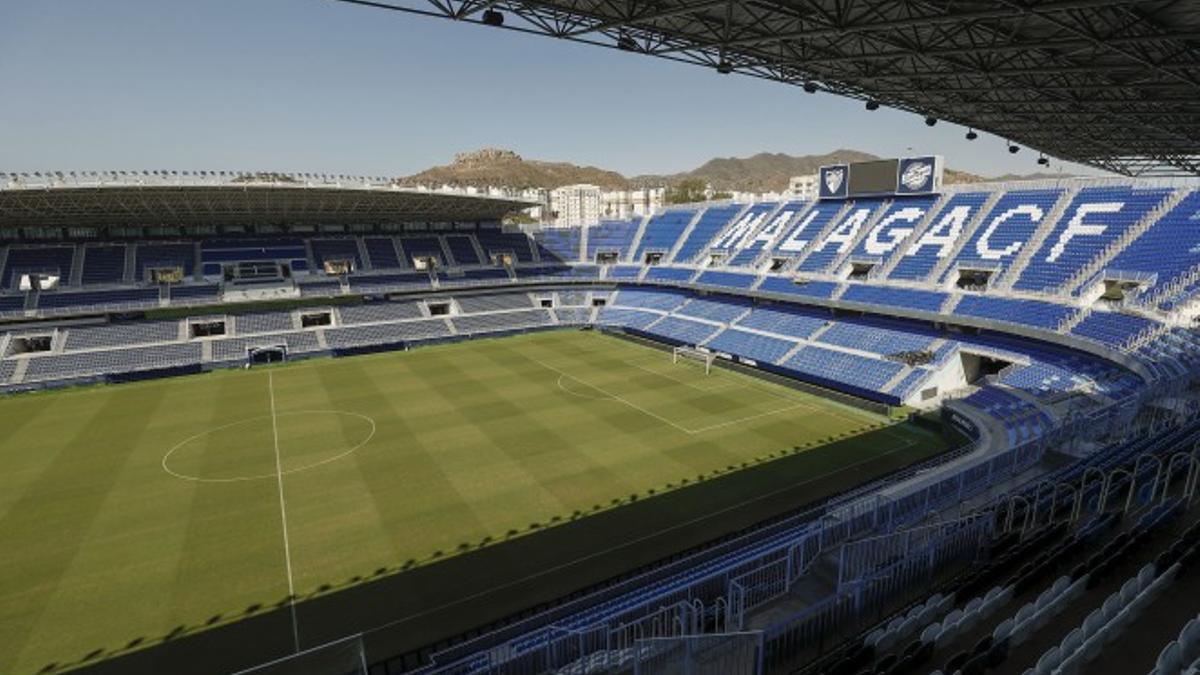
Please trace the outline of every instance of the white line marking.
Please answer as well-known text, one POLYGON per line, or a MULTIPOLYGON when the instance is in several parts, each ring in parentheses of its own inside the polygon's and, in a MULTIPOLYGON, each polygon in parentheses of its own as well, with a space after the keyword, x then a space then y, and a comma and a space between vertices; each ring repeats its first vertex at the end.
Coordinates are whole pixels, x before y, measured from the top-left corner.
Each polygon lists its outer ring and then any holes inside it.
MULTIPOLYGON (((573 380, 604 395, 613 400, 621 403, 674 428, 677 430, 687 434, 692 434, 692 432, 686 428, 681 426, 670 420, 622 398, 595 385, 589 383, 547 364, 540 360, 530 356, 529 358, 543 367, 554 372, 563 377, 573 380)), ((561 376, 559 382, 561 387, 561 376)))
POLYGON ((300 652, 297 615, 295 604, 296 597, 291 559, 283 481, 283 475, 278 433, 275 397, 273 386, 273 374, 268 370, 268 377, 270 404, 276 466, 276 473, 280 506, 287 578, 295 651, 300 652))
POLYGON ((692 433, 701 433, 749 421, 760 418, 802 408, 809 408, 808 404, 798 403, 795 405, 789 406, 774 410, 762 412, 737 419, 727 421, 718 423, 692 430, 692 433))
MULTIPOLYGON (((174 454, 193 442, 208 435, 241 425, 247 425, 260 420, 271 419, 271 414, 245 419, 211 428, 189 437, 172 447, 164 456, 161 461, 162 468, 169 474, 180 479, 205 483, 227 483, 277 478, 276 472, 245 476, 235 476, 224 478, 209 478, 181 473, 169 467, 169 461, 174 454)), ((295 467, 283 472, 284 476, 313 469, 348 456, 365 446, 372 440, 377 430, 376 422, 372 417, 358 413, 346 411, 324 409, 326 410, 297 410, 281 413, 279 417, 325 415, 334 415, 354 417, 367 422, 370 426, 370 432, 366 438, 356 445, 333 456, 308 464, 295 467)))

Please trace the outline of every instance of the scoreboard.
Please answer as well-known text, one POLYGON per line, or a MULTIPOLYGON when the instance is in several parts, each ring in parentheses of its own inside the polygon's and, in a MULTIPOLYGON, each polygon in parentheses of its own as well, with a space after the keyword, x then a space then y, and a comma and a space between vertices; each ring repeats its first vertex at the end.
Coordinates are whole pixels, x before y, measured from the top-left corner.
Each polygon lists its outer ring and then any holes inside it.
POLYGON ((942 186, 943 164, 941 156, 921 156, 907 158, 889 159, 824 166, 819 169, 819 194, 821 199, 841 199, 872 196, 918 195, 936 193, 942 186))

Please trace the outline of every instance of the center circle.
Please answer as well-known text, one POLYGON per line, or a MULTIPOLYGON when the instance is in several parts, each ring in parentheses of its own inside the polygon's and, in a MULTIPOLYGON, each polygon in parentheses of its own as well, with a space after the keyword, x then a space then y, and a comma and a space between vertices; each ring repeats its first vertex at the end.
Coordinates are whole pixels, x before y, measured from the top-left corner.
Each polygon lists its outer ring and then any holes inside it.
POLYGON ((215 427, 186 438, 168 450, 162 459, 162 468, 176 478, 201 482, 232 482, 271 479, 308 470, 344 458, 366 445, 375 436, 376 426, 373 418, 357 413, 333 410, 300 410, 243 419, 215 427))

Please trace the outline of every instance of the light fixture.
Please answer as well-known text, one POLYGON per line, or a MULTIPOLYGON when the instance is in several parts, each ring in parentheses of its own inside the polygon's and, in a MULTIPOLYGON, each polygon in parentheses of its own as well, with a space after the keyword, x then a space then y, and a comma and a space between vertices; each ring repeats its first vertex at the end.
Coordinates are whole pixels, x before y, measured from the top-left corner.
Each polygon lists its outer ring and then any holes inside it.
POLYGON ((502 13, 493 9, 489 9, 482 13, 482 22, 486 25, 496 27, 504 26, 504 17, 502 13))
POLYGON ((872 100, 867 100, 865 106, 867 111, 874 111, 879 109, 880 105, 878 101, 872 100))
POLYGON ((973 141, 978 138, 978 134, 973 129, 969 129, 965 137, 969 141, 973 141))
POLYGON ((932 127, 936 125, 938 121, 936 117, 930 116, 925 117, 925 124, 930 127, 932 127))
POLYGON ((617 48, 624 51, 636 51, 637 47, 635 40, 631 37, 627 35, 621 35, 617 41, 617 48))
POLYGON ((729 74, 733 72, 733 67, 731 63, 723 59, 716 65, 717 72, 721 74, 729 74))
POLYGON ((1009 141, 1008 150, 1011 154, 1017 154, 1020 150, 1019 146, 1015 145, 1010 142, 1009 141))
POLYGON ((804 83, 803 87, 804 91, 810 94, 815 94, 818 90, 818 85, 813 82, 809 81, 804 83))
POLYGON ((1050 162, 1048 158, 1043 154, 1038 158, 1037 163, 1042 166, 1048 166, 1050 162))

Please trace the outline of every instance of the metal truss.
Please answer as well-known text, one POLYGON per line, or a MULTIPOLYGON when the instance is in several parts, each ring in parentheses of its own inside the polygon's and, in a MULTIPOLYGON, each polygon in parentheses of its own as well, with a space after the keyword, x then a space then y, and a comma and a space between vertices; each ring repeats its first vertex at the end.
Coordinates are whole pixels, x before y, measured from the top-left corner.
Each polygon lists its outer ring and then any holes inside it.
POLYGON ((396 190, 368 190, 255 186, 179 186, 129 187, 110 186, 90 188, 57 188, 0 190, 0 228, 29 227, 160 225, 298 225, 427 223, 498 221, 507 213, 533 205, 524 201, 449 193, 396 190))
POLYGON ((335 2, 495 26, 691 63, 855 98, 992 133, 1057 157, 1128 175, 1200 175, 1200 3, 1195 0, 569 0, 329 0, 335 2))

